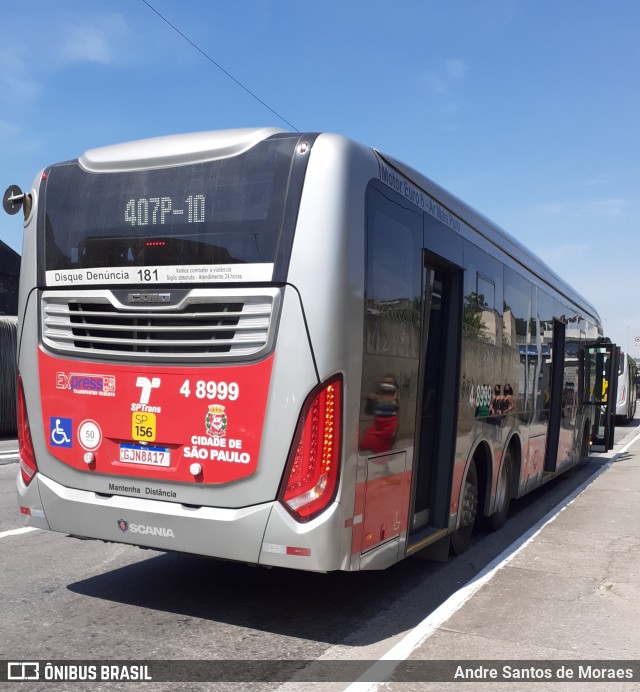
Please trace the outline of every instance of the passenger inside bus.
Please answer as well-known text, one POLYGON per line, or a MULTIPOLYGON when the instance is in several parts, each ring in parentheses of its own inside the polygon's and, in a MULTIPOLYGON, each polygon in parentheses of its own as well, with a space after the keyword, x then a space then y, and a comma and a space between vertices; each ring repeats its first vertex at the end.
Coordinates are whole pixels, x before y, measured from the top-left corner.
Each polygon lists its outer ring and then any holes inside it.
POLYGON ((490 404, 489 411, 490 415, 495 416, 500 415, 502 412, 503 401, 504 399, 501 392, 502 392, 500 384, 494 387, 494 395, 492 399, 490 404))
POLYGON ((515 402, 513 396, 513 390, 510 384, 508 383, 504 385, 503 394, 501 406, 501 413, 506 414, 510 412, 515 409, 515 402))

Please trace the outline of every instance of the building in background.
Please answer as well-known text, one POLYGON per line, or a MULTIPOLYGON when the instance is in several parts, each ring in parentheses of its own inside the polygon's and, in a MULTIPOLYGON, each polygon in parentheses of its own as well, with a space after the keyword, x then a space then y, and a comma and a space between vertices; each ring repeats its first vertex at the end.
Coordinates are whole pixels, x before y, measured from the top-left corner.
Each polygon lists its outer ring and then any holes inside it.
POLYGON ((20 265, 20 255, 7 245, 0 240, 0 315, 17 315, 18 299, 18 288, 20 265))
POLYGON ((21 257, 12 249, 0 240, 0 437, 7 435, 14 435, 16 431, 16 391, 17 357, 16 344, 17 334, 18 290, 21 257))

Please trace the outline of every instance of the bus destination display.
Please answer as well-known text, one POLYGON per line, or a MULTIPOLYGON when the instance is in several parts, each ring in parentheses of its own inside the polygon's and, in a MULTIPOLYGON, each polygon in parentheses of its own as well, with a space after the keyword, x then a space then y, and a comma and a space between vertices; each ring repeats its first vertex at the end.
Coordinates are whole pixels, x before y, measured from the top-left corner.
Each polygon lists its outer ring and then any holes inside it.
POLYGON ((170 196, 146 197, 130 199, 126 202, 124 213, 124 219, 126 223, 135 226, 162 225, 174 221, 174 217, 179 216, 188 223, 205 223, 205 213, 206 199, 204 194, 189 194, 184 201, 174 202, 170 196))

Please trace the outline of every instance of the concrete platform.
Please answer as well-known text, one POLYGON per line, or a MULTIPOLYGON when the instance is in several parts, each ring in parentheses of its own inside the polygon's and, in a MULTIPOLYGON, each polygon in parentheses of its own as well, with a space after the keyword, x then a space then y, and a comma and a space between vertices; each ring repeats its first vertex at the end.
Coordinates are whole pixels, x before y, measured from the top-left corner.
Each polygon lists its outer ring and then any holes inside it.
MULTIPOLYGON (((383 690, 408 692, 448 688, 476 690, 504 690, 511 685, 518 689, 625 690, 640 689, 640 434, 636 428, 618 428, 610 463, 563 509, 542 528, 522 549, 495 570, 462 606, 435 627, 395 670, 398 680, 407 680, 414 669, 416 681, 388 682, 377 685, 358 682, 349 690, 383 690), (481 665, 489 669, 470 679, 481 665)), ((384 658, 403 659, 401 646, 384 658)))

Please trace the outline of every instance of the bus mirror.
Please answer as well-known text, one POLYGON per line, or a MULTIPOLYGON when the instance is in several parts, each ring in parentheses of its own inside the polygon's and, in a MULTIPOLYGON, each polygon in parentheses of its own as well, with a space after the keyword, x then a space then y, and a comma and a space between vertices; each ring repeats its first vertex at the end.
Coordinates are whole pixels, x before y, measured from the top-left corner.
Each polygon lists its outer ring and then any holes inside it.
POLYGON ((6 213, 10 215, 15 215, 23 206, 25 220, 28 217, 31 210, 31 197, 28 193, 23 193, 20 187, 16 185, 11 185, 6 190, 3 197, 3 208, 6 213))

